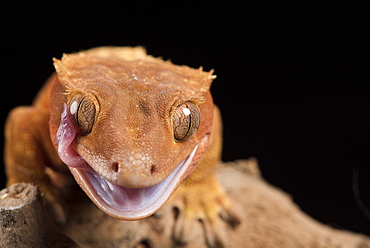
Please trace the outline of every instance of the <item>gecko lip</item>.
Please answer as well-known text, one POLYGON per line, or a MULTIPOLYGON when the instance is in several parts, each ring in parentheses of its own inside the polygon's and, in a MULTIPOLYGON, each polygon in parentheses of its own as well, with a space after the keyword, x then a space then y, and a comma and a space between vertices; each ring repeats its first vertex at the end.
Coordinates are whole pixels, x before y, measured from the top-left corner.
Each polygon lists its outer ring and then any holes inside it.
POLYGON ((77 182, 95 204, 106 213, 116 218, 126 220, 138 220, 149 216, 158 210, 168 199, 188 172, 199 145, 196 145, 189 155, 183 160, 179 164, 170 175, 166 177, 163 181, 153 186, 140 188, 129 188, 115 184, 105 179, 96 172, 71 146, 76 136, 76 132, 72 125, 67 105, 65 103, 63 112, 61 116, 61 122, 56 136, 56 140, 58 147, 58 154, 62 161, 67 165, 77 182))
POLYGON ((160 208, 168 199, 178 186, 185 174, 186 174, 198 147, 197 145, 187 158, 182 161, 174 170, 172 173, 161 182, 153 186, 142 188, 129 188, 112 183, 102 177, 89 166, 87 170, 84 165, 83 168, 69 167, 76 180, 94 203, 102 210, 113 217, 125 220, 135 220, 144 218, 150 216, 160 208))

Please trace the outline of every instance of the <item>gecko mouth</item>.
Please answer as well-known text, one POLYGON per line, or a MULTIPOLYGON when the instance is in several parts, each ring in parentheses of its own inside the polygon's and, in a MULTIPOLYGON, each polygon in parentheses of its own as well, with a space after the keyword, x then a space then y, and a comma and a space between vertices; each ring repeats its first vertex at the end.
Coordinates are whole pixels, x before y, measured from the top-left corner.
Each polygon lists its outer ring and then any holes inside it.
POLYGON ((138 220, 149 216, 156 212, 169 198, 176 189, 186 174, 193 163, 193 159, 199 145, 197 145, 185 159, 181 161, 171 174, 158 184, 149 187, 137 188, 129 188, 115 184, 107 180, 98 174, 71 146, 76 136, 76 132, 72 125, 68 111, 67 105, 65 105, 61 118, 61 122, 56 136, 56 140, 58 147, 58 154, 61 159, 69 168, 76 181, 89 197, 101 210, 115 218, 126 220, 138 220))
POLYGON ((178 186, 182 178, 188 170, 189 166, 192 164, 192 160, 196 152, 198 146, 196 146, 187 158, 182 161, 174 170, 174 171, 161 182, 153 186, 141 188, 129 188, 112 183, 102 177, 87 164, 81 168, 69 167, 74 177, 83 190, 84 190, 93 202, 102 210, 113 217, 125 220, 138 220, 149 216, 156 212, 168 199, 178 186))

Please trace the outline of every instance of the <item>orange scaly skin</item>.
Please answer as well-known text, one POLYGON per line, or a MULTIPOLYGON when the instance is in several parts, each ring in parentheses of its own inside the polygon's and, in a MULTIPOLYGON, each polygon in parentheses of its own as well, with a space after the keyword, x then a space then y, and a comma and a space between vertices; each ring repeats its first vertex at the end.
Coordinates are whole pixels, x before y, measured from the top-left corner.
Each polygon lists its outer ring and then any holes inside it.
POLYGON ((165 213, 167 208, 177 207, 179 212, 173 236, 180 241, 185 242, 191 238, 191 226, 200 220, 204 223, 206 240, 210 246, 222 245, 221 218, 233 226, 239 222, 217 180, 214 170, 220 159, 221 145, 221 123, 219 111, 214 105, 209 90, 214 76, 210 73, 184 66, 178 66, 147 55, 142 47, 101 47, 74 54, 64 55, 61 60, 53 59, 56 71, 41 90, 32 106, 15 108, 9 115, 6 128, 5 162, 9 185, 19 182, 29 182, 40 185, 42 191, 54 214, 59 221, 65 219, 61 194, 63 187, 71 182, 70 173, 89 197, 101 210, 116 218, 124 220, 138 220, 152 215, 173 195, 170 200, 159 212, 165 213))

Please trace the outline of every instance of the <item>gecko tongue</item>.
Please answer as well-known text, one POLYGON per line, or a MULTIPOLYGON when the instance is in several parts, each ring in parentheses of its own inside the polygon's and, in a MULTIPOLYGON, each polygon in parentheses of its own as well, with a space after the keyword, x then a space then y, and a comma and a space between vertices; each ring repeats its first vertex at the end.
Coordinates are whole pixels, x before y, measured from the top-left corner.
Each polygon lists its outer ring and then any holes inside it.
POLYGON ((58 154, 63 162, 67 164, 76 181, 94 203, 102 210, 113 217, 125 220, 135 220, 144 218, 156 212, 167 200, 175 190, 191 165, 198 146, 196 146, 186 159, 181 162, 168 177, 158 184, 149 187, 141 188, 129 188, 115 184, 107 180, 94 171, 92 167, 73 149, 71 145, 74 140, 76 133, 71 122, 67 105, 65 105, 61 118, 61 123, 57 133, 58 154))

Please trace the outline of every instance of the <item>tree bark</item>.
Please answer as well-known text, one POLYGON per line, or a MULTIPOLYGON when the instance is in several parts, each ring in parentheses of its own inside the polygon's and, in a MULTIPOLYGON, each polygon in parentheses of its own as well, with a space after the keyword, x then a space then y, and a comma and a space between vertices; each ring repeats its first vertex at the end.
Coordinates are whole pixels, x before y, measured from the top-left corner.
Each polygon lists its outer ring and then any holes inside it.
POLYGON ((1 247, 13 248, 26 247, 79 247, 69 238, 60 232, 47 215, 38 187, 30 184, 21 183, 10 186, 0 192, 0 235, 1 247))

